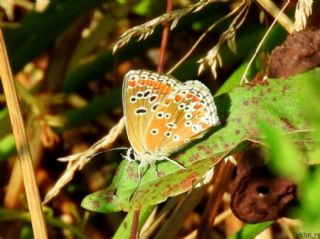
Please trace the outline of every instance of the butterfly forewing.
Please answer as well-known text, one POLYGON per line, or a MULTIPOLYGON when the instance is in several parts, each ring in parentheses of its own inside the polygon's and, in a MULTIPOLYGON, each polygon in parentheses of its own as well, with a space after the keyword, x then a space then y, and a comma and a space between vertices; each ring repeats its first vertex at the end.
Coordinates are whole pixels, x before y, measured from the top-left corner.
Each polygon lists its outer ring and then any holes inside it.
POLYGON ((176 90, 177 82, 173 79, 165 75, 160 75, 156 73, 144 70, 132 70, 126 74, 123 87, 123 98, 124 114, 126 117, 126 128, 129 141, 136 153, 144 153, 146 150, 145 139, 146 129, 153 117, 154 112, 167 95, 176 90))
POLYGON ((211 127, 219 124, 219 120, 217 116, 216 108, 213 101, 213 97, 207 87, 198 81, 189 81, 184 84, 176 80, 178 90, 167 95, 159 105, 155 111, 145 131, 145 137, 144 144, 148 151, 155 152, 159 155, 168 155, 178 150, 189 142, 202 136, 211 127))

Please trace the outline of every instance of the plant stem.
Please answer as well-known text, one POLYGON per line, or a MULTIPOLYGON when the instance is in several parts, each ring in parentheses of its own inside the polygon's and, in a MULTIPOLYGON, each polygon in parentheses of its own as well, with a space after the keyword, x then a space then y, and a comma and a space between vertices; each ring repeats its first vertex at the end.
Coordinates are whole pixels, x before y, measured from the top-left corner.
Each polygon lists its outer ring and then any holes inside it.
MULTIPOLYGON (((170 30, 170 25, 171 25, 168 21, 164 26, 161 43, 160 51, 160 55, 158 64, 157 71, 159 73, 163 72, 165 60, 165 53, 168 41, 169 34, 170 30)), ((171 0, 167 0, 167 4, 166 11, 167 13, 172 11, 173 1, 171 0)))

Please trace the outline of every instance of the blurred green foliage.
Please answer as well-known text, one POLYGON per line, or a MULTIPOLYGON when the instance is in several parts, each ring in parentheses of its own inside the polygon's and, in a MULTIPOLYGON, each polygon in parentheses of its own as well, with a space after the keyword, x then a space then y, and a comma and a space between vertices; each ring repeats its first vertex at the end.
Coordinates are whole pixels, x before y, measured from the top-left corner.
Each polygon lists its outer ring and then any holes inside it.
MULTIPOLYGON (((245 100, 253 100, 260 93, 264 91, 264 85, 249 89, 238 86, 247 63, 266 29, 262 24, 257 24, 256 20, 248 20, 236 36, 237 54, 232 53, 226 46, 222 47, 223 68, 219 80, 213 83, 209 80, 207 83, 220 86, 216 92, 219 115, 227 124, 213 130, 203 142, 197 142, 188 147, 186 152, 181 152, 181 158, 187 161, 194 154, 198 152, 198 146, 211 147, 214 143, 218 144, 215 156, 248 149, 247 140, 257 140, 266 144, 264 148, 272 169, 277 173, 290 178, 298 183, 300 206, 294 213, 304 221, 304 231, 316 231, 320 226, 320 205, 318 201, 320 194, 320 170, 318 166, 320 158, 320 109, 318 105, 320 93, 319 82, 319 69, 291 78, 289 85, 295 89, 289 97, 282 97, 280 92, 285 83, 280 79, 271 82, 271 93, 260 99, 259 107, 243 107, 245 100), (283 124, 279 123, 279 118, 285 118, 294 123, 297 128, 287 134, 283 131, 283 124), (252 125, 258 130, 255 134, 251 134, 252 125), (236 118, 244 118, 241 123, 237 123, 236 118), (266 118, 274 120, 275 124, 271 123, 266 118), (257 122, 253 122, 252 115, 257 122), (234 135, 239 130, 240 134, 234 135)), ((52 111, 66 118, 66 125, 55 130, 62 135, 70 130, 89 125, 105 116, 112 118, 114 113, 121 107, 121 79, 106 90, 97 94, 91 89, 92 84, 115 72, 122 63, 131 62, 131 66, 137 66, 156 69, 146 54, 149 50, 160 45, 162 28, 157 28, 152 36, 145 40, 137 42, 134 39, 115 54, 112 54, 112 46, 117 39, 118 35, 127 23, 129 28, 156 17, 165 11, 164 1, 155 2, 150 0, 135 1, 127 0, 110 1, 106 0, 52 0, 45 12, 23 11, 14 26, 9 25, 4 28, 6 42, 13 71, 17 73, 45 53, 50 61, 62 37, 82 19, 90 19, 98 8, 102 19, 87 38, 80 38, 75 41, 61 43, 74 47, 74 51, 61 53, 62 59, 69 59, 65 71, 53 78, 51 84, 58 85, 56 93, 62 94, 67 98, 73 94, 81 95, 87 102, 80 107, 60 106, 52 111)), ((168 51, 170 66, 192 46, 183 44, 187 35, 191 42, 216 20, 227 14, 230 9, 228 3, 209 4, 200 11, 182 18, 172 33, 168 51)), ((230 22, 226 21, 212 31, 203 45, 172 74, 182 81, 197 78, 198 60, 204 56, 230 22)), ((15 148, 7 113, 5 107, 0 112, 0 162, 7 160, 14 154, 15 148)), ((267 53, 284 40, 286 33, 281 27, 274 27, 264 44, 263 49, 267 53)), ((273 223, 268 222, 256 225, 246 225, 240 232, 228 238, 251 238, 273 223)), ((15 220, 29 223, 29 216, 22 210, 7 210, 0 208, 1 221, 15 220)), ((80 228, 64 223, 59 219, 50 215, 46 218, 50 226, 66 229, 79 238, 85 238, 80 228)), ((130 212, 115 234, 115 238, 127 238, 130 232, 130 223, 133 217, 130 212)), ((136 182, 131 180, 125 175, 124 180, 119 182, 125 192, 124 199, 136 188, 136 182)), ((256 59, 248 75, 249 80, 265 67, 263 61, 256 59)), ((164 180, 167 186, 184 178, 175 177, 176 170, 163 163, 163 170, 173 170, 170 176, 164 180)), ((213 155, 204 155, 204 160, 197 165, 201 173, 212 164, 209 157, 213 155)), ((142 209, 140 227, 146 221, 154 206, 142 209)), ((23 226, 20 233, 20 238, 26 239, 31 237, 30 226, 23 226)), ((36 97, 44 92, 38 86, 31 89, 29 93, 36 97)), ((150 171, 145 180, 157 183, 154 172, 150 171)), ((25 117, 33 116, 28 106, 23 105, 25 117)), ((167 196, 159 195, 150 204, 165 200, 167 196)), ((177 188, 171 196, 186 191, 177 188)), ((112 205, 111 211, 119 210, 118 205, 112 205)), ((98 131, 97 139, 104 134, 103 130, 98 131)), ((44 162, 48 162, 49 155, 44 155, 44 162)), ((150 186, 142 183, 141 190, 150 186)), ((159 194, 164 188, 157 188, 159 194)), ((83 30, 91 26, 83 25, 83 30)), ((194 172, 194 168, 185 174, 194 172)), ((204 79, 212 77, 200 76, 204 79)), ((113 161, 119 162, 119 157, 113 161)), ((148 194, 149 199, 154 195, 148 194)), ((50 167, 53 162, 49 161, 50 167)))

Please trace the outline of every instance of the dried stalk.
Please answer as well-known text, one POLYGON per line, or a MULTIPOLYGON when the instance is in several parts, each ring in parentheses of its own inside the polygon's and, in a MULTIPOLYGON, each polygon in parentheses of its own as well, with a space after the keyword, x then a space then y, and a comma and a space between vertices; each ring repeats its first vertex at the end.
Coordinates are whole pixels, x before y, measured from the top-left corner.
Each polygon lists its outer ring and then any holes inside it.
POLYGON ((42 210, 40 198, 32 162, 31 154, 28 142, 20 109, 19 103, 7 54, 2 31, 0 28, 0 70, 1 78, 6 99, 14 136, 15 140, 22 174, 26 193, 27 200, 31 217, 31 222, 35 239, 48 239, 46 227, 42 210))

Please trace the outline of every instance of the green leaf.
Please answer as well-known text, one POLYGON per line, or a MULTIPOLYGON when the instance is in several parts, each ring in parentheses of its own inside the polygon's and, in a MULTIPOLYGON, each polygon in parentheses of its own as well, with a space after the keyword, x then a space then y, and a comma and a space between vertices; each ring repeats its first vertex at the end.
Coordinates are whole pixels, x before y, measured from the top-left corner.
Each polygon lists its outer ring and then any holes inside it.
POLYGON ((256 236, 267 228, 272 225, 273 222, 262 222, 264 223, 254 224, 249 224, 245 225, 242 229, 235 234, 231 236, 228 237, 228 239, 252 239, 256 237, 256 236))
POLYGON ((304 181, 299 185, 301 190, 300 201, 300 206, 299 213, 300 211, 300 216, 304 223, 304 227, 305 231, 310 232, 319 232, 320 222, 320 215, 319 217, 320 207, 319 201, 320 193, 319 189, 320 187, 320 169, 318 166, 313 172, 309 171, 304 181))
POLYGON ((69 26, 79 17, 102 4, 106 3, 106 0, 81 0, 75 1, 71 0, 68 0, 57 3, 52 0, 47 9, 43 13, 35 12, 29 13, 23 20, 18 28, 10 29, 6 29, 5 33, 5 37, 13 71, 15 72, 19 71, 22 67, 41 53, 69 26))
POLYGON ((16 150, 15 146, 15 142, 14 137, 12 134, 8 134, 0 139, 0 162, 4 160, 7 160, 15 151, 16 150))
POLYGON ((307 128, 305 120, 303 116, 304 110, 299 107, 303 94, 301 81, 315 81, 320 85, 320 70, 318 69, 286 79, 271 79, 260 84, 235 87, 229 94, 223 94, 215 99, 222 125, 212 129, 208 138, 203 137, 202 142, 195 142, 180 152, 169 157, 185 165, 186 171, 169 162, 161 162, 157 164, 161 177, 157 176, 155 170, 150 166, 139 183, 136 162, 130 163, 123 161, 112 183, 108 188, 89 195, 83 200, 82 205, 85 209, 101 212, 112 212, 120 210, 129 211, 160 203, 172 196, 178 195, 191 189, 195 183, 201 179, 202 175, 215 165, 222 158, 231 152, 237 151, 247 140, 262 141, 258 122, 263 121, 276 127, 283 129, 291 134, 298 134, 307 128))
POLYGON ((267 159, 270 159, 270 165, 276 173, 285 176, 283 177, 289 178, 296 182, 300 181, 304 178, 306 171, 306 165, 302 161, 302 156, 296 148, 283 133, 280 129, 277 129, 261 121, 260 126, 262 133, 266 138, 265 141, 269 147, 266 148, 267 159))

